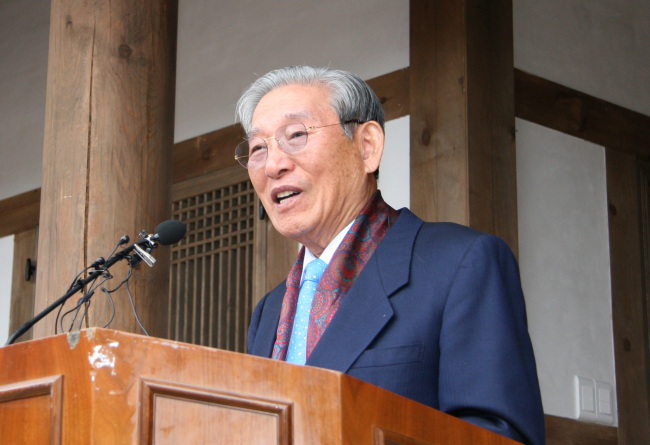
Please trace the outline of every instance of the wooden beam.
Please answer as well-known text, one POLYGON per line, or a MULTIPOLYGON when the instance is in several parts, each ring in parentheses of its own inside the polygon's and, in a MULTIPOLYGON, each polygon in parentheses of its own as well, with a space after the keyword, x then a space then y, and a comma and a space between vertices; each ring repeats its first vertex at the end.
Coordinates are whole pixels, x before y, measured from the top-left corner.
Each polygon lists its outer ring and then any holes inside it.
POLYGON ((388 121, 409 115, 410 111, 410 103, 409 84, 410 68, 404 68, 366 81, 381 100, 385 114, 385 120, 388 121))
POLYGON ((21 232, 37 227, 39 218, 40 209, 41 189, 39 188, 0 201, 0 237, 2 237, 21 232))
POLYGON ((633 155, 643 160, 650 160, 650 117, 525 72, 515 69, 515 104, 517 117, 586 140, 613 150, 633 155))
POLYGON ((173 158, 173 179, 175 183, 231 166, 236 165, 237 161, 234 158, 235 147, 244 137, 244 133, 239 123, 175 144, 173 158))
POLYGON ((517 251, 516 167, 515 161, 512 26, 512 1, 478 1, 446 0, 433 2, 412 0, 410 4, 410 49, 411 209, 427 221, 452 221, 471 226, 483 231, 496 234, 506 240, 513 251, 517 251))

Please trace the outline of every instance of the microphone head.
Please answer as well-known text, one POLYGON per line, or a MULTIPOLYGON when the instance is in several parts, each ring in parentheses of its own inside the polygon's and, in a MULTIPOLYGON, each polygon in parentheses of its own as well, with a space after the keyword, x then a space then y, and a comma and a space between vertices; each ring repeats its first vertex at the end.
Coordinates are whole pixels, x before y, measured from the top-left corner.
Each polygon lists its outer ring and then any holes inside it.
POLYGON ((184 223, 178 220, 168 220, 159 224, 156 228, 156 232, 157 241, 162 245, 170 245, 178 242, 185 236, 186 232, 186 227, 184 223))

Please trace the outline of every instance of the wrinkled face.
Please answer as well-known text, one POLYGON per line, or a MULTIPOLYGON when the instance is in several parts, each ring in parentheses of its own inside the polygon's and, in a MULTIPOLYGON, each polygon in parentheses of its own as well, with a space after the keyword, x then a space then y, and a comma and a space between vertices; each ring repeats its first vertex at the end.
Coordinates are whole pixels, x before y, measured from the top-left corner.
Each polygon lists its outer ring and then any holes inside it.
MULTIPOLYGON (((329 242, 358 215, 376 188, 376 183, 370 179, 364 160, 363 145, 356 136, 352 141, 345 135, 340 124, 308 131, 307 145, 299 153, 287 154, 280 149, 275 139, 268 140, 268 157, 264 166, 249 170, 250 178, 275 228, 284 236, 302 243, 318 256, 329 242)), ((303 122, 306 127, 327 125, 339 122, 338 114, 329 105, 329 92, 325 87, 315 86, 290 85, 274 89, 262 98, 254 112, 250 136, 260 136, 267 139, 274 136, 277 128, 293 122, 303 122)))

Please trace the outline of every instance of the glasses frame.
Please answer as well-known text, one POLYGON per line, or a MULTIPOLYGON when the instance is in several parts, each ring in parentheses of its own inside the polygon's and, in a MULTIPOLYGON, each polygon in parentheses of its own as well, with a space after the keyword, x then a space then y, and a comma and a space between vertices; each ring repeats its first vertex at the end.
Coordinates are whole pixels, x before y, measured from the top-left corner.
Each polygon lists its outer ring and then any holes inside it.
MULTIPOLYGON (((352 119, 347 121, 318 126, 311 126, 307 127, 303 122, 294 122, 278 127, 275 132, 276 135, 266 138, 259 136, 254 137, 259 138, 263 140, 266 146, 267 152, 263 163, 258 166, 253 168, 259 168, 264 166, 268 157, 269 142, 271 139, 275 139, 279 147, 283 152, 288 153, 283 149, 284 144, 280 138, 278 138, 277 133, 279 129, 294 124, 301 124, 305 129, 305 133, 308 135, 304 145, 298 152, 302 150, 307 143, 309 133, 314 130, 339 125, 346 125, 352 123, 362 124, 362 122, 357 119, 352 119)), ((242 167, 249 169, 247 160, 250 155, 238 155, 236 153, 234 157, 242 167)), ((237 152, 238 148, 243 144, 254 138, 248 138, 238 144, 235 151, 237 152)))

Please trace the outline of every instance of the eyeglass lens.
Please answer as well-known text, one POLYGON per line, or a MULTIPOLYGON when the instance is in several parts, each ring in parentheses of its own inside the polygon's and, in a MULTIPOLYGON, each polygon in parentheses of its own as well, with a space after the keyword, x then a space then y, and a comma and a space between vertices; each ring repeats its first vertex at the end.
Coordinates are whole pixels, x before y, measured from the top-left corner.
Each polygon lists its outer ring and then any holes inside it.
MULTIPOLYGON (((254 137, 240 143, 236 149, 236 155, 241 165, 249 169, 258 167, 264 164, 267 158, 268 152, 268 145, 266 139, 259 137, 254 137)), ((306 145, 307 139, 307 131, 305 125, 301 123, 292 123, 278 128, 275 133, 275 137, 268 139, 275 139, 282 150, 286 153, 290 154, 295 153, 300 150, 306 145)))

